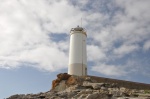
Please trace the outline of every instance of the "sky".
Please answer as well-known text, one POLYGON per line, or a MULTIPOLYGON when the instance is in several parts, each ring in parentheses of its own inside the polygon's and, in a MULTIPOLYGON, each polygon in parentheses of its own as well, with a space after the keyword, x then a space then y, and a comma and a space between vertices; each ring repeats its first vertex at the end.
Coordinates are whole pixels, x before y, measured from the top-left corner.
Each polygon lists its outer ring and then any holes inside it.
POLYGON ((68 62, 69 43, 70 35, 69 36, 70 29, 76 27, 77 25, 81 26, 81 17, 82 19, 82 26, 87 32, 87 46, 88 74, 103 77, 126 80, 138 82, 146 83, 150 84, 150 9, 149 11, 150 0, 0 0, 0 69, 0 99, 6 98, 14 94, 18 94, 37 93, 46 91, 50 90, 51 86, 51 81, 55 79, 58 73, 67 72, 68 62))

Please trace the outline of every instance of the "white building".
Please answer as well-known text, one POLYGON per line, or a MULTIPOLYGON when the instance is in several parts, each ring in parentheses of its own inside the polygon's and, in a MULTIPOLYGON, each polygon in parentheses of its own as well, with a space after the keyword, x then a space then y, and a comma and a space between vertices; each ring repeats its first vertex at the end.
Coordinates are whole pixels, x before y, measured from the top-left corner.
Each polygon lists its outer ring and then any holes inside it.
POLYGON ((73 28, 71 29, 70 34, 70 44, 69 57, 69 61, 68 74, 73 75, 83 76, 87 75, 87 60, 86 45, 86 41, 87 35, 84 29, 83 28, 78 26, 79 27, 73 28))

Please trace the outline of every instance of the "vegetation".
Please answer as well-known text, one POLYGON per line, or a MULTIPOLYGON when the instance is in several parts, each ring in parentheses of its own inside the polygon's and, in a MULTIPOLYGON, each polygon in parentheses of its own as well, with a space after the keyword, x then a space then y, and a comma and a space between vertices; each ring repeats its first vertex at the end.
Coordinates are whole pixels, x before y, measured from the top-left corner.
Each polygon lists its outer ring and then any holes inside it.
POLYGON ((146 94, 150 94, 150 90, 144 90, 145 95, 146 94))

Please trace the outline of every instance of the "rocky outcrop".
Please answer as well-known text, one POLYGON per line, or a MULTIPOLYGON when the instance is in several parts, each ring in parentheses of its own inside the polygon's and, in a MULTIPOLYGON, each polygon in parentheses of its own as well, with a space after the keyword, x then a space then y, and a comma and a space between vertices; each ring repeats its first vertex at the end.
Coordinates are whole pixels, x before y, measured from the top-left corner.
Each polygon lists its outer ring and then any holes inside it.
POLYGON ((65 80, 66 80, 72 75, 70 75, 66 73, 62 73, 57 75, 57 79, 52 81, 52 89, 54 89, 60 82, 60 81, 65 80))
POLYGON ((6 99, 150 99, 150 90, 140 89, 131 89, 120 86, 116 83, 110 83, 102 82, 98 82, 98 80, 91 78, 93 77, 87 76, 73 76, 67 74, 67 73, 57 74, 57 79, 52 82, 52 88, 50 91, 42 93, 35 94, 19 95, 14 95, 6 99))

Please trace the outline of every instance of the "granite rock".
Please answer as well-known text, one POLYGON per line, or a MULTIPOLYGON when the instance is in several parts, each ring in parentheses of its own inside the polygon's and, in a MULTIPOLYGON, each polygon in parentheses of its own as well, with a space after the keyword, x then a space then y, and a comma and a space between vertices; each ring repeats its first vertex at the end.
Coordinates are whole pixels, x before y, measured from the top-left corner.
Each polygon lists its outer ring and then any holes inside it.
POLYGON ((38 93, 36 94, 18 94, 11 96, 8 98, 5 99, 150 99, 150 90, 146 90, 142 89, 143 90, 136 89, 132 89, 126 88, 122 86, 117 85, 117 83, 113 83, 99 82, 92 78, 87 76, 79 76, 69 75, 66 73, 62 73, 57 75, 57 79, 52 81, 52 87, 50 90, 50 91, 38 93))

